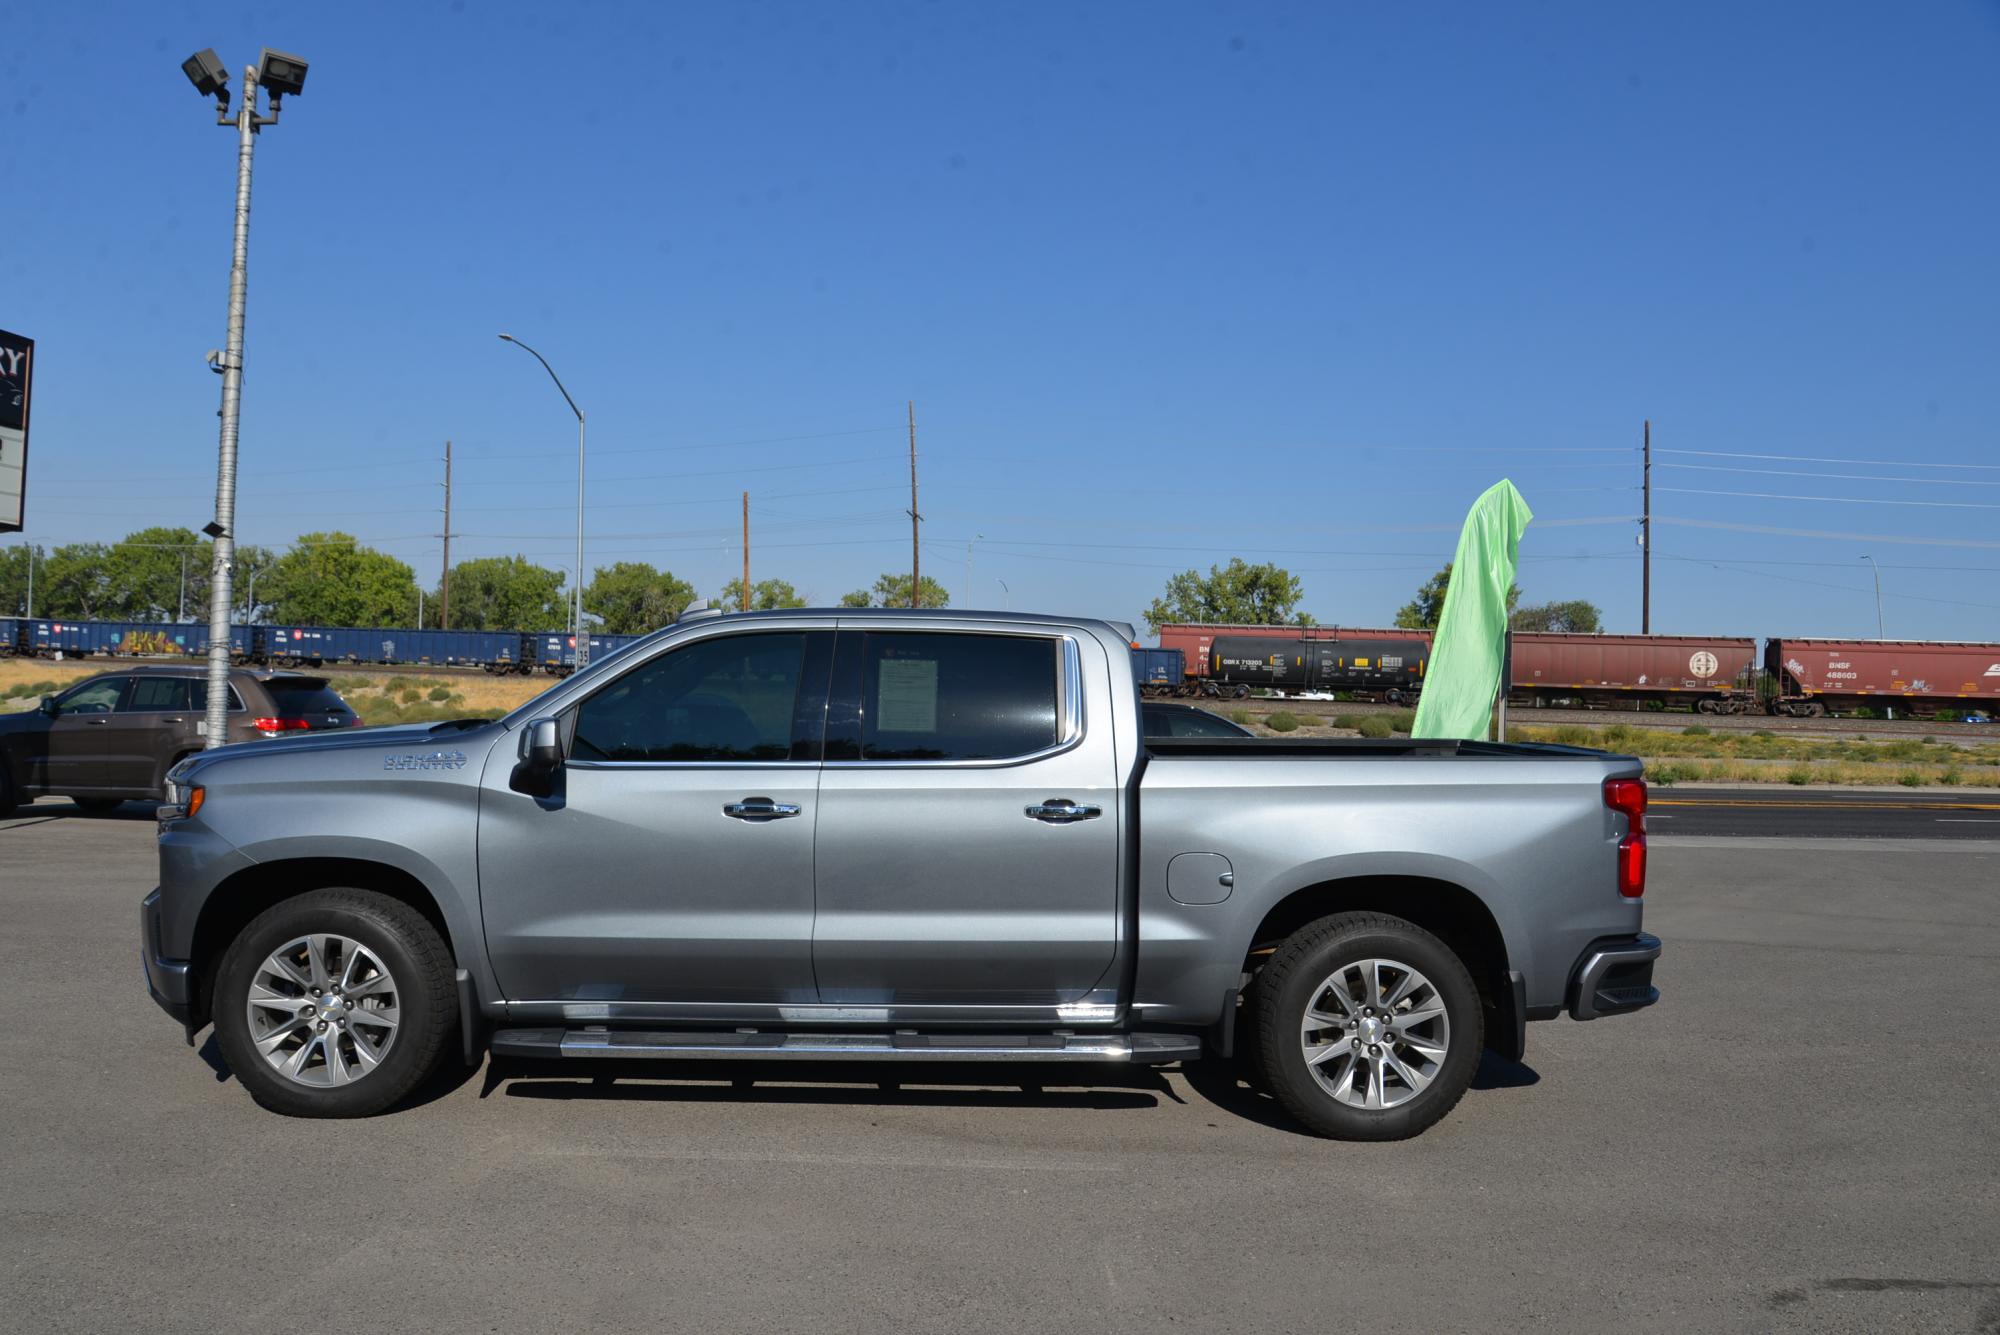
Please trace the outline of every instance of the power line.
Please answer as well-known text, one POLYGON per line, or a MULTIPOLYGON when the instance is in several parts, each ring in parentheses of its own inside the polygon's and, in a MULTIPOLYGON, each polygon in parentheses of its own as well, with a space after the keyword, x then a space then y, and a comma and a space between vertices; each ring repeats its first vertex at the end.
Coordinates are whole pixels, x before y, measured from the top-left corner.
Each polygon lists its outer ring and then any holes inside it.
POLYGON ((1885 498, 1856 498, 1684 488, 1661 487, 1656 489, 1667 493, 1845 504, 1862 504, 1935 508, 1968 508, 1986 510, 2000 510, 2000 503, 1946 502, 1885 498))
POLYGON ((1893 460, 1880 460, 1721 451, 1667 449, 1661 448, 1654 453, 1701 457, 1720 457, 1724 458, 1826 463, 1848 465, 1942 469, 1967 469, 1987 471, 2000 471, 2000 465, 1981 464, 1929 463, 1905 459, 1893 460))
POLYGON ((1684 518, 1674 518, 1655 515, 1653 521, 1675 526, 1793 537, 1898 544, 1994 550, 2000 550, 2000 541, 1931 538, 1806 529, 1684 518))
MULTIPOLYGON (((1915 601, 1992 610, 2000 610, 2000 604, 1991 604, 1888 591, 1882 591, 1881 596, 1892 600, 1915 601)), ((1760 578, 1776 580, 1867 595, 1871 590, 1869 586, 1848 585, 1781 575, 1760 574, 1760 578)), ((1661 557, 1664 559, 1709 566, 1722 573, 1728 573, 1723 567, 1746 566, 1756 563, 1711 560, 1697 557, 1661 557)))
POLYGON ((1686 470, 1719 471, 1730 473, 1787 476, 1832 480, 1858 480, 1874 482, 1903 483, 1935 485, 2000 487, 2000 481, 1946 477, 1890 477, 1797 470, 1743 468, 1718 465, 1675 463, 1659 463, 1659 467, 1686 470))

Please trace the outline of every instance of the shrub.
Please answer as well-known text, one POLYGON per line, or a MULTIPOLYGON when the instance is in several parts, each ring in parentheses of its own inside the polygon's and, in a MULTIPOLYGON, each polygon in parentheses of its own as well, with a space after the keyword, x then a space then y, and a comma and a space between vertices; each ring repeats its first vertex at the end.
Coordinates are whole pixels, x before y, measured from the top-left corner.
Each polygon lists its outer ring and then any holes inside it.
POLYGON ((1953 765, 1945 769, 1938 777, 1938 783, 1948 786, 1957 786, 1962 783, 1964 777, 1962 771, 1953 765))
POLYGON ((1711 729, 1703 725, 1696 724, 1687 727, 1682 730, 1683 735, 1690 736, 1711 736, 1711 729))
POLYGON ((444 702, 452 699, 452 692, 449 686, 440 684, 432 688, 428 693, 427 698, 434 702, 444 702))
POLYGON ((1808 767, 1801 765, 1788 769, 1784 775, 1784 781, 1789 784, 1800 786, 1810 784, 1813 780, 1813 771, 1808 767))
POLYGON ((1358 730, 1361 723, 1361 717, 1353 714, 1339 714, 1332 719, 1332 726, 1339 728, 1351 730, 1358 730))
POLYGON ((1229 711, 1228 716, 1230 720, 1241 726, 1248 726, 1251 722, 1251 715, 1247 709, 1237 708, 1229 711))
POLYGON ((1297 730, 1300 726, 1300 720, 1290 712, 1276 711, 1267 716, 1264 721, 1265 726, 1275 732, 1286 733, 1297 730))
POLYGON ((1364 718, 1359 721, 1358 730, 1364 738, 1383 739, 1390 737, 1393 730, 1389 719, 1377 715, 1364 718))
POLYGON ((1701 771, 1693 765, 1671 762, 1660 762, 1647 766, 1646 777, 1649 782, 1658 786, 1669 787, 1680 781, 1689 781, 1700 777, 1701 771))
POLYGON ((1398 711, 1388 715, 1388 722, 1392 731, 1407 734, 1413 731, 1415 719, 1415 714, 1411 711, 1398 711))
POLYGON ((1905 771, 1898 776, 1897 783, 1907 787, 1921 787, 1926 785, 1927 781, 1926 776, 1919 771, 1905 771))
POLYGON ((401 690, 398 697, 403 704, 415 704, 423 698, 423 692, 417 686, 407 686, 401 690))

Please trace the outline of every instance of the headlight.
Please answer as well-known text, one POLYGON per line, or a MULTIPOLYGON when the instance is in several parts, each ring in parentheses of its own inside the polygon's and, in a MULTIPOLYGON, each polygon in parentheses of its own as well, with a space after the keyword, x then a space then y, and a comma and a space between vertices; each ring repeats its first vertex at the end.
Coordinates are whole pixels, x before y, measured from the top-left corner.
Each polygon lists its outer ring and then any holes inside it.
POLYGON ((205 788, 198 784, 192 784, 176 780, 170 776, 166 784, 165 802, 156 812, 157 821, 163 826, 169 822, 194 816, 202 809, 205 799, 205 788))

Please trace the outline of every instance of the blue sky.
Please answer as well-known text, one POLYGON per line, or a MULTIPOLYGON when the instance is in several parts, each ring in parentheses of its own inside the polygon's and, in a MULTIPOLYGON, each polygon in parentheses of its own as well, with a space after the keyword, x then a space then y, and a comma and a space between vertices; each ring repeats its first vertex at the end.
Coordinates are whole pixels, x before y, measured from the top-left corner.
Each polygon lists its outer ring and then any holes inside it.
POLYGON ((211 44, 235 70, 266 44, 311 60, 307 91, 258 142, 239 534, 278 546, 304 530, 344 528, 436 574, 441 442, 456 442, 455 556, 517 552, 563 565, 574 541, 574 421, 535 363, 494 336, 507 329, 547 354, 591 417, 590 563, 647 559, 714 591, 737 571, 739 491, 752 491, 753 578, 784 577, 824 602, 909 562, 904 401, 917 401, 927 571, 938 575, 969 603, 1136 617, 1173 571, 1242 555, 1293 568, 1321 621, 1380 624, 1450 552, 1466 505, 1493 478, 1512 476, 1535 509, 1520 580, 1528 599, 1589 597, 1618 631, 1638 629, 1639 427, 1654 420, 1656 632, 1872 635, 1874 555, 1891 636, 2000 639, 1999 173, 2000 5, 1882 5, 486 4, 29 6, 10 16, 0 63, 0 325, 38 339, 29 536, 52 545, 211 513, 218 382, 202 361, 223 339, 235 144, 180 76, 180 59, 211 44))

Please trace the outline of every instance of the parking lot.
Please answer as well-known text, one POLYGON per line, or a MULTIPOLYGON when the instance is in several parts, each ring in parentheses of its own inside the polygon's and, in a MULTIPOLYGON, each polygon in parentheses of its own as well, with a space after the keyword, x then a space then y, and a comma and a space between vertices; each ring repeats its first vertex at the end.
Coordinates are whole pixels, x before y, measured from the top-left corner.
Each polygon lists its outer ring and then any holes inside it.
POLYGON ((208 1045, 193 1051, 146 997, 138 966, 137 900, 152 883, 152 823, 142 805, 96 821, 49 799, 0 824, 0 1202, 5 1323, 14 1330, 885 1331, 1407 1329, 2000 1330, 2000 1149, 1993 1095, 2000 1044, 2000 841, 1657 837, 1647 925, 1666 940, 1661 1005, 1638 1018, 1532 1026, 1526 1066, 1489 1061, 1460 1108, 1418 1141, 1376 1146, 1315 1141, 1218 1071, 994 1072, 872 1070, 732 1067, 724 1072, 503 1067, 460 1076, 405 1112, 358 1124, 288 1121, 256 1109, 208 1045))

